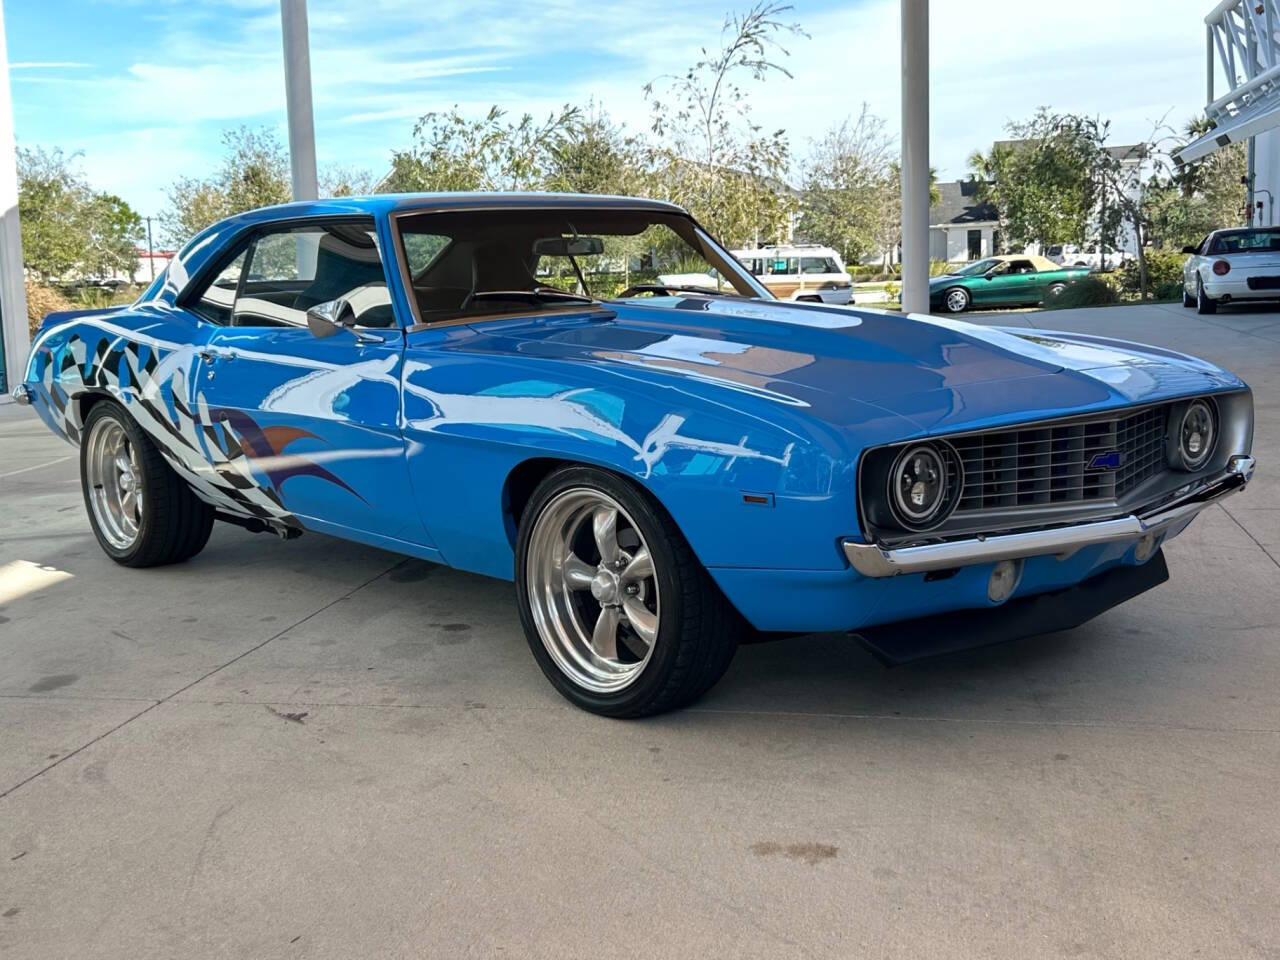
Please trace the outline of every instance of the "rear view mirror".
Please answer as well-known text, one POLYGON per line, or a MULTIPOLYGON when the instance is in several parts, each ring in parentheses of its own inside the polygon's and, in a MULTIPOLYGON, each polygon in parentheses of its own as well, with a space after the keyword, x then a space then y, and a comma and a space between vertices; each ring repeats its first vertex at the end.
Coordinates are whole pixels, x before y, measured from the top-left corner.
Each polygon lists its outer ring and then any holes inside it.
POLYGON ((572 238, 562 237, 548 237, 535 240, 533 246, 533 253, 540 257, 576 257, 600 255, 604 252, 604 241, 601 237, 577 236, 572 238))

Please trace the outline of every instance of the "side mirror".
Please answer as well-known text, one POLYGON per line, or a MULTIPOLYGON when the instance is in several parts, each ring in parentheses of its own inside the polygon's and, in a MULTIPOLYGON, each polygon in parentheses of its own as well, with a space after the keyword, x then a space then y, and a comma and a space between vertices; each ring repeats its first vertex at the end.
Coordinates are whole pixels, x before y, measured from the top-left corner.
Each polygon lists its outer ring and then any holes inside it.
POLYGON ((995 275, 995 270, 988 270, 984 275, 985 280, 992 280, 995 275))
POLYGON ((357 329, 354 310, 346 298, 340 297, 334 300, 315 305, 306 311, 307 326, 312 335, 318 338, 328 338, 344 330, 349 330, 360 344, 385 343, 385 338, 357 329))
POLYGON ((1194 254, 1198 253, 1198 248, 1194 246, 1188 246, 1190 245, 1182 247, 1181 253, 1194 255, 1194 254))
POLYGON ((354 311, 343 297, 315 305, 306 311, 308 329, 316 338, 325 338, 333 336, 342 330, 354 327, 354 311))

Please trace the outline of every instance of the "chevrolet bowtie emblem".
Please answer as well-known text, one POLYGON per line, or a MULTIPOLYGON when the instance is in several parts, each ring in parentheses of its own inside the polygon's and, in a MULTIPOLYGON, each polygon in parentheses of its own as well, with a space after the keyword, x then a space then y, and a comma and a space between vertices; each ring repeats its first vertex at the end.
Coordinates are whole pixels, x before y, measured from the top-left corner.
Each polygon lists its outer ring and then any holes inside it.
POLYGON ((1088 470, 1114 470, 1118 469, 1123 465, 1125 457, 1123 451, 1110 451, 1094 455, 1088 465, 1088 470))

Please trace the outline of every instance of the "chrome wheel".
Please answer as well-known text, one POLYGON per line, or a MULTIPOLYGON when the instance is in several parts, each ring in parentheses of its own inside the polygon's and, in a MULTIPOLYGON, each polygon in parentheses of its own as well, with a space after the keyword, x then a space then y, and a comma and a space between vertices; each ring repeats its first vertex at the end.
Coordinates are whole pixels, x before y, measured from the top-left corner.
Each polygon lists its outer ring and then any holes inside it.
POLYGON ((534 523, 526 558, 526 582, 531 613, 544 647, 559 669, 576 684, 595 693, 617 693, 634 683, 650 660, 659 635, 660 600, 653 558, 637 524, 618 502, 601 491, 586 487, 565 489, 546 504, 534 523))
POLYGON ((120 423, 109 416, 96 420, 87 439, 86 478, 88 499, 98 528, 107 542, 116 550, 127 550, 137 540, 142 517, 143 504, 142 475, 138 452, 120 423))
POLYGON ((969 296, 962 288, 953 288, 946 293, 945 298, 945 305, 950 312, 956 313, 963 312, 967 309, 969 302, 969 296))

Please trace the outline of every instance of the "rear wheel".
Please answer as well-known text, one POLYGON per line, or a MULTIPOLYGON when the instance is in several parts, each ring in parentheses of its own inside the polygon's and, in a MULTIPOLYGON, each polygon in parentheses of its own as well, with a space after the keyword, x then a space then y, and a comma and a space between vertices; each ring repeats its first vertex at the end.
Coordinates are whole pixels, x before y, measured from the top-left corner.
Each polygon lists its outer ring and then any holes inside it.
POLYGON ((1204 315, 1213 314, 1217 312, 1218 304, 1205 293, 1203 281, 1198 279, 1196 305, 1197 313, 1204 315))
POLYGON ((594 468, 570 467, 554 472, 538 486, 522 517, 517 546, 516 587, 527 642, 545 675, 561 694, 582 709, 613 717, 638 717, 684 706, 709 689, 727 670, 737 646, 738 616, 694 555, 666 511, 626 481, 594 468))
POLYGON ((1047 300, 1054 300, 1061 296, 1066 290, 1068 286, 1064 283, 1058 282, 1050 285, 1047 290, 1047 300))
POLYGON ((968 309, 971 301, 969 292, 960 286, 947 290, 943 295, 943 304, 946 310, 951 313, 961 313, 968 309))
POLYGON ((80 461, 84 499, 93 531, 104 551, 119 564, 136 568, 181 562, 199 553, 208 540, 214 519, 214 509, 196 497, 163 458, 157 448, 117 401, 106 399, 93 407, 86 419, 82 436, 80 461))

